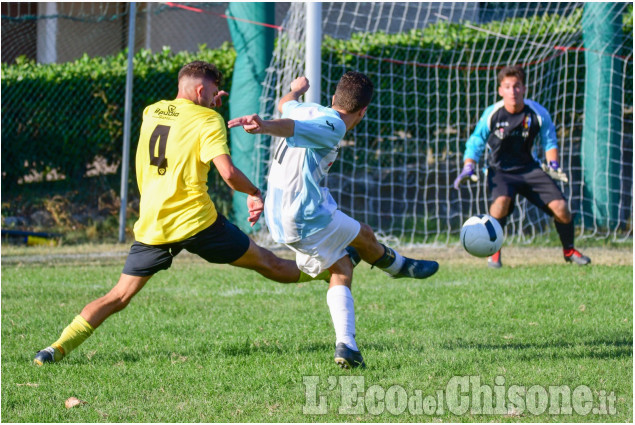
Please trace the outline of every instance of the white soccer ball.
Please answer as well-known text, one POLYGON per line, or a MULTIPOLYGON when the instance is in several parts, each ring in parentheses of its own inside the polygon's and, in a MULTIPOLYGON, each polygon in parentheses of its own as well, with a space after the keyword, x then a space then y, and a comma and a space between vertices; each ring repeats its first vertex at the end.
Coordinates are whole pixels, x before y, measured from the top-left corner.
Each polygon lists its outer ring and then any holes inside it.
POLYGON ((504 240, 503 230, 499 222, 494 218, 486 214, 481 214, 473 216, 466 220, 461 229, 460 238, 461 243, 467 252, 476 257, 485 257, 490 256, 500 250, 504 240))

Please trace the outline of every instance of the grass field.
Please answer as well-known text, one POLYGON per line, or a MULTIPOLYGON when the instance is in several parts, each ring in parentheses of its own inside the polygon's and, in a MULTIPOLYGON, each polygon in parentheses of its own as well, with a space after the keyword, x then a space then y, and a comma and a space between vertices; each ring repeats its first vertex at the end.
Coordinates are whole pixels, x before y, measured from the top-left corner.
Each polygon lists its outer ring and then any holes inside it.
POLYGON ((633 422, 633 280, 632 247, 585 249, 595 262, 591 267, 579 267, 563 263, 558 249, 506 248, 503 269, 495 271, 457 249, 428 249, 418 255, 439 259, 442 269, 427 281, 389 280, 384 274, 363 264, 356 271, 353 289, 357 314, 357 340, 369 367, 363 370, 343 371, 332 361, 334 334, 326 304, 324 283, 282 285, 268 281, 254 273, 225 266, 211 266, 186 254, 179 256, 170 270, 156 275, 124 311, 112 317, 62 363, 37 368, 31 364, 35 351, 49 345, 87 302, 105 293, 113 285, 123 265, 125 248, 119 247, 109 256, 106 248, 13 249, 2 246, 2 422, 436 422, 440 421, 567 422, 633 422), (579 396, 570 415, 551 398, 550 386, 562 387, 579 396), (477 397, 487 401, 487 388, 504 397, 503 410, 479 415, 477 397), (87 402, 68 410, 63 405, 70 396, 87 402), (458 400, 452 385, 469 379, 476 387, 459 387, 458 400), (522 386, 526 392, 523 400, 510 394, 522 386))

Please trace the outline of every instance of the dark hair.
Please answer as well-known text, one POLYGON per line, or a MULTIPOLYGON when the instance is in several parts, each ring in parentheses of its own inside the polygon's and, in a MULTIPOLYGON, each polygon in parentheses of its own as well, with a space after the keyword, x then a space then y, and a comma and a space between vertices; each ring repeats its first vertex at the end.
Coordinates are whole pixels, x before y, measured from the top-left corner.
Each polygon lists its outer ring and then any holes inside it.
POLYGON ((207 62, 199 61, 194 61, 183 66, 179 72, 178 77, 178 82, 184 77, 198 77, 210 80, 216 84, 216 86, 220 87, 222 80, 222 74, 215 65, 207 62))
POLYGON ((333 105, 341 108, 350 113, 357 112, 369 105, 373 94, 373 84, 367 76, 361 73, 353 71, 349 71, 342 76, 337 85, 334 96, 333 105))
POLYGON ((525 86, 525 73, 523 68, 518 65, 514 66, 507 66, 500 70, 498 74, 498 82, 499 86, 500 86, 504 78, 509 77, 515 77, 525 86))

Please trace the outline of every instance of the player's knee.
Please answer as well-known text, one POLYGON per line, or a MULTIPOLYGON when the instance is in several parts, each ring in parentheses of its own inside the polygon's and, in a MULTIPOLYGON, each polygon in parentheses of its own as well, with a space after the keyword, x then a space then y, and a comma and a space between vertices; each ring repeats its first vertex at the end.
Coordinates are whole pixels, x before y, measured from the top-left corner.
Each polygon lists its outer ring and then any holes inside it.
POLYGON ((511 203, 511 199, 506 197, 499 197, 494 201, 490 207, 490 215, 498 219, 505 218, 509 213, 511 203))
POLYGON ((568 224, 572 219, 571 213, 568 209, 565 200, 558 200, 556 201, 552 201, 549 205, 549 207, 553 213, 555 220, 559 222, 564 224, 568 224))
POLYGON ((271 265, 270 268, 271 269, 275 271, 283 270, 287 266, 290 264, 295 267, 295 261, 280 258, 271 253, 272 258, 271 259, 269 263, 271 265))
POLYGON ((359 244, 366 245, 377 242, 374 232, 370 226, 364 223, 360 223, 360 230, 357 236, 351 245, 355 246, 355 244, 359 244))
POLYGON ((331 282, 336 281, 336 284, 343 284, 350 287, 352 280, 353 269, 353 265, 349 257, 345 256, 333 264, 329 269, 332 275, 331 278, 331 282))
POLYGON ((289 261, 276 256, 273 252, 261 247, 258 247, 258 256, 260 260, 255 266, 255 270, 260 273, 268 271, 273 271, 282 269, 287 261, 289 261))
POLYGON ((108 298, 108 304, 110 304, 113 310, 113 311, 117 312, 122 310, 127 307, 131 300, 132 300, 133 294, 126 293, 125 291, 118 291, 113 293, 109 294, 108 298))

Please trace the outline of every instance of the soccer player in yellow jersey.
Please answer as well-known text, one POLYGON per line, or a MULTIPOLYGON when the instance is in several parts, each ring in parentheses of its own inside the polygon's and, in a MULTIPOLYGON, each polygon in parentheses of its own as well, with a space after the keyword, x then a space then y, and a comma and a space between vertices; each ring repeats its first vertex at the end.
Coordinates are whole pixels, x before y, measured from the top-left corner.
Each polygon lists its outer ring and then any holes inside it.
POLYGON ((125 308, 133 297, 156 272, 170 268, 173 258, 183 249, 196 254, 212 263, 225 263, 254 270, 270 279, 285 283, 312 280, 309 276, 300 272, 294 261, 281 259, 253 242, 249 237, 216 211, 215 207, 207 192, 207 176, 212 162, 225 182, 234 190, 248 194, 247 201, 252 226, 257 222, 264 208, 261 192, 233 163, 229 154, 224 119, 212 108, 221 105, 221 96, 228 94, 219 90, 222 75, 213 64, 197 61, 185 65, 178 74, 178 93, 176 99, 161 101, 147 107, 144 111, 136 157, 136 174, 141 195, 140 216, 134 227, 135 239, 118 282, 106 295, 90 302, 63 332, 59 339, 50 346, 36 354, 34 361, 38 365, 59 361, 89 337, 98 326, 111 315, 125 308))

